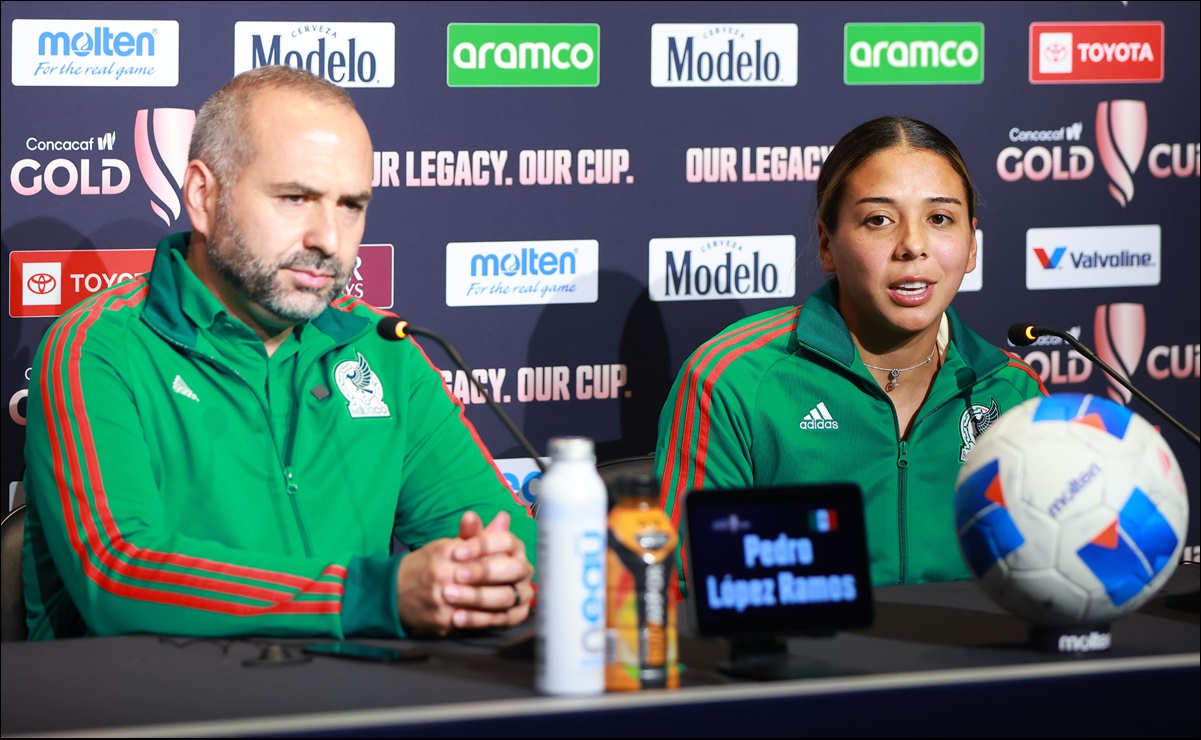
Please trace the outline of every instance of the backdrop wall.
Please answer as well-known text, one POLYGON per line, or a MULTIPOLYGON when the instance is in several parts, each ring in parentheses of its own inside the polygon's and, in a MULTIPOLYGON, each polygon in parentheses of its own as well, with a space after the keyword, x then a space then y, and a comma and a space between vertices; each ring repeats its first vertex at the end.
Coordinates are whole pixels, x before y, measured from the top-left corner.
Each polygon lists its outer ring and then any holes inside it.
MULTIPOLYGON (((881 114, 905 114, 931 121, 960 145, 980 191, 981 260, 954 304, 970 325, 1001 346, 1010 323, 1023 320, 1070 330, 1193 430, 1199 422, 1198 202, 1201 4, 1172 2, 886 3, 237 3, 5 2, 1 155, 10 178, 0 190, 4 302, 0 390, 8 401, 0 465, 8 512, 22 468, 26 392, 33 352, 53 318, 80 299, 149 266, 152 246, 165 234, 188 229, 178 193, 194 114, 207 96, 237 72, 274 61, 305 66, 349 88, 373 136, 377 177, 360 262, 348 291, 444 334, 498 390, 498 400, 540 450, 554 434, 594 437, 601 460, 653 451, 658 413, 677 370, 694 347, 740 316, 801 301, 824 280, 816 261, 813 183, 830 148, 850 127, 881 114)), ((1059 342, 1019 350, 1053 391, 1082 391, 1128 400, 1099 370, 1059 342)), ((514 485, 529 495, 534 466, 457 372, 446 377, 514 485)), ((1192 510, 1186 559, 1197 559, 1199 454, 1178 432, 1163 424, 1189 484, 1192 510)), ((449 370, 450 360, 430 346, 431 359, 449 370)), ((1137 399, 1131 407, 1160 423, 1137 399)))

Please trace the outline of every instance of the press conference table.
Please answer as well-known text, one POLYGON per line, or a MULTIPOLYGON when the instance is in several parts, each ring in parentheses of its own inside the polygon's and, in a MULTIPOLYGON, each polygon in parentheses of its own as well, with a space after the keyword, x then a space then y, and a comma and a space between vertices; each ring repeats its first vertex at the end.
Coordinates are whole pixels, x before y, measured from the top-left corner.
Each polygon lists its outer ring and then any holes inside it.
POLYGON ((1162 591, 1138 612, 1115 621, 1111 650, 1080 657, 1044 654, 1028 647, 1026 625, 996 607, 970 582, 875 589, 876 619, 873 628, 823 638, 791 639, 788 651, 824 668, 808 679, 768 682, 737 681, 714 669, 728 655, 728 641, 682 637, 683 688, 574 699, 543 697, 533 692, 533 659, 498 649, 529 628, 419 644, 432 654, 428 661, 387 665, 321 657, 307 662, 246 666, 261 655, 266 640, 192 641, 143 635, 2 645, 2 734, 153 736, 207 735, 540 736, 998 736, 1198 736, 1201 725, 1201 635, 1197 610, 1198 566, 1182 565, 1162 591))

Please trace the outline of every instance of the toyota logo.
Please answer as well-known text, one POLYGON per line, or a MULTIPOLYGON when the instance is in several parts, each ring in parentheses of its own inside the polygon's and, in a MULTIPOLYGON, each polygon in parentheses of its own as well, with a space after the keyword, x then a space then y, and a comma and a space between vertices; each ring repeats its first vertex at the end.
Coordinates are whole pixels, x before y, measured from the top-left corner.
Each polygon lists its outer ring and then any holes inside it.
POLYGON ((45 295, 50 293, 57 287, 57 282, 54 276, 46 273, 37 273, 28 278, 27 283, 27 288, 31 293, 39 295, 45 295))
POLYGON ((1068 49, 1059 43, 1051 43, 1046 46, 1044 50, 1044 55, 1047 60, 1053 62, 1059 62, 1065 59, 1069 53, 1068 49))

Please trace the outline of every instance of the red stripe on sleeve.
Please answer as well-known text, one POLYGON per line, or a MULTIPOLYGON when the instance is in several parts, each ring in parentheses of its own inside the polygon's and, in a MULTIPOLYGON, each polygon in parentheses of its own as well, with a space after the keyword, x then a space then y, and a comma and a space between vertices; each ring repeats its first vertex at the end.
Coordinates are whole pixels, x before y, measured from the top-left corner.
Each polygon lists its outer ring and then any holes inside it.
POLYGON ((1045 396, 1050 395, 1038 374, 1019 356, 1006 350, 1005 352, 1011 359, 1008 366, 1015 367, 1023 371, 1032 377, 1037 383, 1041 393, 1045 396))
POLYGON ((709 417, 713 387, 723 371, 736 359, 751 350, 756 349, 793 330, 795 320, 801 307, 794 307, 757 322, 725 333, 711 340, 698 351, 685 370, 687 381, 678 396, 669 439, 674 441, 669 445, 662 485, 660 506, 665 507, 675 467, 679 466, 678 485, 670 514, 674 526, 678 529, 682 496, 686 491, 701 487, 704 480, 704 462, 707 452, 709 417), (702 383, 700 369, 723 351, 752 336, 758 332, 767 332, 747 345, 730 351, 715 367, 705 372, 702 383), (690 470, 692 459, 687 452, 692 446, 694 425, 698 429, 696 458, 697 466, 695 471, 690 470), (692 403, 700 384, 701 395, 697 404, 692 403), (699 406, 699 419, 695 418, 693 410, 699 406), (683 431, 680 435, 681 415, 683 431), (678 434, 680 442, 675 443, 678 434))
POLYGON ((521 507, 532 517, 532 513, 516 493, 511 488, 496 464, 490 452, 479 436, 477 430, 466 416, 465 408, 460 399, 449 390, 441 379, 441 371, 429 358, 424 349, 413 337, 409 335, 409 340, 420 353, 433 372, 438 375, 441 388, 453 404, 457 407, 459 419, 469 433, 474 443, 497 477, 499 483, 509 492, 515 503, 521 507))
POLYGON ((691 489, 703 488, 704 483, 706 458, 711 417, 709 411, 712 401, 712 390, 722 372, 734 361, 744 354, 759 348, 792 331, 792 326, 786 326, 763 335, 751 343, 725 356, 706 378, 701 402, 696 469, 691 489))
MULTIPOLYGON (((344 585, 172 553, 162 553, 135 546, 125 540, 118 529, 107 501, 78 374, 71 375, 68 383, 75 413, 69 413, 63 397, 62 367, 78 368, 80 352, 89 328, 106 311, 138 305, 148 293, 144 278, 80 305, 60 323, 43 356, 42 376, 48 381, 43 390, 43 404, 50 409, 49 388, 54 385, 58 399, 47 419, 60 498, 67 521, 67 533, 88 577, 107 590, 134 598, 182 605, 195 604, 195 608, 221 611, 212 604, 223 604, 234 614, 255 614, 270 611, 288 613, 314 613, 314 604, 328 603, 334 612, 341 610, 339 602, 280 602, 265 609, 131 586, 116 581, 96 567, 89 552, 104 565, 120 575, 173 585, 207 589, 228 595, 275 602, 281 593, 266 588, 138 566, 114 556, 113 548, 134 559, 189 568, 264 581, 308 593, 340 596, 344 585), (76 446, 63 434, 65 449, 60 445, 59 435, 71 428, 71 421, 77 426, 99 517, 112 546, 106 547, 92 516, 76 446), (78 321, 75 340, 67 347, 68 325, 78 321), (86 540, 81 542, 73 523, 77 516, 84 529, 86 540), (108 308, 103 301, 119 296, 108 308), (67 351, 69 366, 62 361, 67 351), (70 468, 70 481, 63 464, 70 468)), ((334 564, 321 574, 345 579, 345 567, 334 564)))

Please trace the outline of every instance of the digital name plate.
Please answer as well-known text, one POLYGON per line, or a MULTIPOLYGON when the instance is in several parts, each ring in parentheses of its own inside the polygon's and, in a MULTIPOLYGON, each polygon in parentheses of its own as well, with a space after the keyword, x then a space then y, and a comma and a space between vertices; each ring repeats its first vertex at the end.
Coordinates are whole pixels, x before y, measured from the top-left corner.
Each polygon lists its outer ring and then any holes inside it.
POLYGON ((688 596, 693 625, 700 636, 752 639, 829 634, 872 625, 874 613, 861 490, 855 484, 813 484, 779 487, 692 491, 684 497, 688 596))

